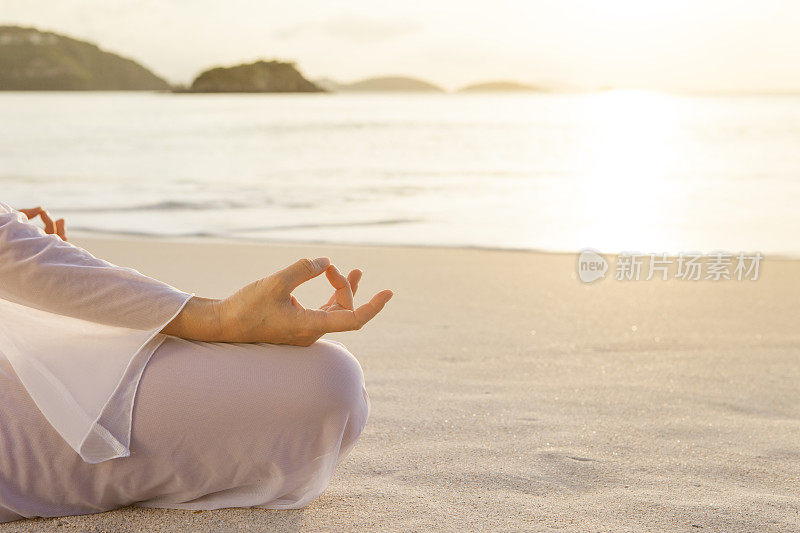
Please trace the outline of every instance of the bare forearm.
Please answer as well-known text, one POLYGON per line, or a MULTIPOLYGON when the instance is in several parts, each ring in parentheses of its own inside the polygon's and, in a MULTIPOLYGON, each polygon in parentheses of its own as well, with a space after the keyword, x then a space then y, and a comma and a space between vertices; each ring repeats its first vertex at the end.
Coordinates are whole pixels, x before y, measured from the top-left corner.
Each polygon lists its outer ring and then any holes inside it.
POLYGON ((161 333, 190 340, 195 340, 209 342, 226 342, 219 314, 219 300, 197 297, 192 297, 174 319, 164 327, 161 333))

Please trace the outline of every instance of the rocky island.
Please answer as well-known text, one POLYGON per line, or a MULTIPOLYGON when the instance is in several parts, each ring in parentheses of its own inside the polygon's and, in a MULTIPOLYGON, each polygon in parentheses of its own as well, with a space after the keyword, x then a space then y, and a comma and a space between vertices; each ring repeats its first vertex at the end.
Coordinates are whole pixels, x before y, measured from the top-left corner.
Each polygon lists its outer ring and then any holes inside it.
POLYGON ((102 50, 93 44, 50 32, 40 31, 36 29, 16 26, 0 26, 0 90, 168 90, 169 86, 167 82, 133 60, 102 50))
POLYGON ((512 81, 492 81, 490 82, 485 82, 468 85, 458 90, 458 92, 463 93, 499 92, 529 92, 542 91, 543 89, 512 81))
POLYGON ((343 92, 444 92, 442 88, 426 81, 410 77, 400 76, 389 76, 385 77, 380 77, 370 78, 353 83, 339 85, 337 90, 343 92))
POLYGON ((305 78, 291 62, 271 61, 265 61, 261 60, 254 63, 239 65, 231 67, 217 67, 202 72, 193 82, 187 92, 210 93, 254 93, 277 92, 283 93, 298 92, 324 92, 324 90, 305 78))

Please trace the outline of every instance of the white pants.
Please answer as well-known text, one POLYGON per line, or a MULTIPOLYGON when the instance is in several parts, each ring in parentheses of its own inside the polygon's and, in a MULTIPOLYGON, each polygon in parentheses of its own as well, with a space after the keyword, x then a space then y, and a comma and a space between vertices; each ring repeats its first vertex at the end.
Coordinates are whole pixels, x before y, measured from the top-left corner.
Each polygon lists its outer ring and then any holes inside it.
POLYGON ((337 463, 347 455, 362 432, 370 410, 360 364, 341 344, 323 340, 308 348, 253 344, 200 343, 170 337, 158 348, 145 369, 134 404, 131 456, 94 464, 85 463, 53 429, 37 409, 4 357, 0 357, 0 522, 35 516, 59 516, 100 512, 133 504, 155 507, 194 509, 255 506, 277 509, 301 508, 321 494, 328 484, 337 463))

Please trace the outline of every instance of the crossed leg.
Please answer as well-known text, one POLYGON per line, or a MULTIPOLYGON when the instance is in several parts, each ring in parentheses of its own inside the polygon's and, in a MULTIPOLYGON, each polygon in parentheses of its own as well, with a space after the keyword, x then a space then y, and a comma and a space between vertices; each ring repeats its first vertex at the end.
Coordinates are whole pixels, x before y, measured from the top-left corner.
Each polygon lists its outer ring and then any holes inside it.
POLYGON ((133 414, 131 456, 92 465, 84 462, 57 434, 37 409, 5 359, 0 357, 0 522, 34 516, 58 516, 99 512, 133 504, 156 507, 191 509, 254 506, 279 509, 302 508, 324 491, 338 462, 348 454, 360 435, 370 411, 359 362, 340 344, 322 340, 308 348, 259 344, 203 343, 168 337, 150 359, 140 382, 133 414))

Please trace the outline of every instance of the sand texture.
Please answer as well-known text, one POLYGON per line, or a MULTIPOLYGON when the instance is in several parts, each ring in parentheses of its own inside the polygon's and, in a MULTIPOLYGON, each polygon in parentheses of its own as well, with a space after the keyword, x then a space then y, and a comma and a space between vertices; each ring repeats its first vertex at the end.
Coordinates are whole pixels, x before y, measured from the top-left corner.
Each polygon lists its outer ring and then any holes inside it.
MULTIPOLYGON (((757 282, 618 282, 611 279, 585 286, 576 279, 574 255, 446 249, 241 244, 116 238, 80 237, 74 241, 107 260, 134 268, 202 296, 222 296, 303 256, 328 255, 343 269, 359 266, 365 271, 361 299, 378 289, 393 288, 397 294, 383 314, 360 333, 335 335, 362 361, 373 410, 361 442, 339 470, 326 494, 302 511, 272 511, 245 509, 193 512, 130 508, 96 515, 22 521, 0 527, 1 531, 264 531, 484 530, 507 531, 799 531, 800 523, 800 261, 766 260, 757 282)), ((329 294, 323 279, 299 290, 300 302, 322 304, 329 294)))

